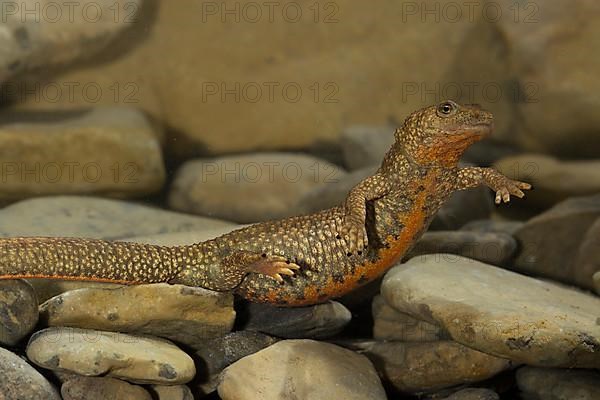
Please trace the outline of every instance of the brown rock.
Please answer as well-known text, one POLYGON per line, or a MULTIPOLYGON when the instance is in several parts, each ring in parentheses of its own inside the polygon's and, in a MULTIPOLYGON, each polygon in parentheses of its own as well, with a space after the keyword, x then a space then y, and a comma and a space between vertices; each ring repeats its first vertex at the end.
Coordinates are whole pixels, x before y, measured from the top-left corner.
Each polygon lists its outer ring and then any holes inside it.
POLYGON ((437 390, 447 387, 484 380, 493 376, 511 366, 511 361, 493 356, 469 348, 453 341, 415 342, 410 343, 400 342, 372 342, 356 342, 351 344, 352 348, 358 349, 372 360, 379 373, 399 391, 410 393, 417 393, 437 390))

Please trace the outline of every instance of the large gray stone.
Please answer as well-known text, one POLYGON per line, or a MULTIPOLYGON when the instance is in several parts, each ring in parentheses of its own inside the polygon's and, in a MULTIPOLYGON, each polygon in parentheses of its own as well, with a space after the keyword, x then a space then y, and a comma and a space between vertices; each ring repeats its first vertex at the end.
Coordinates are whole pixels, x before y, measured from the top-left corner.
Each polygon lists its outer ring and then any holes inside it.
POLYGON ((224 157, 212 159, 199 159, 187 162, 178 170, 169 195, 169 205, 174 209, 201 215, 208 215, 244 223, 273 219, 298 214, 301 208, 300 200, 307 193, 316 187, 322 186, 329 182, 334 182, 346 175, 342 169, 322 159, 300 154, 274 153, 257 153, 245 155, 224 157))
POLYGON ((600 399, 600 374, 596 371, 587 370, 523 367, 518 370, 516 374, 517 383, 522 395, 525 400, 595 400, 600 399))
POLYGON ((546 208, 565 200, 570 197, 589 196, 600 192, 600 159, 587 160, 563 161, 556 158, 541 154, 524 154, 500 160, 493 166, 509 178, 531 183, 535 189, 527 193, 527 207, 535 207, 546 208))
MULTIPOLYGON (((75 3, 62 3, 49 0, 35 0, 37 1, 3 2, 2 19, 0 26, 1 45, 0 49, 0 79, 7 87, 7 93, 13 94, 18 91, 17 82, 3 82, 9 78, 19 73, 35 70, 39 72, 41 67, 55 67, 86 59, 104 49, 136 20, 142 0, 97 1, 87 0, 75 3)), ((49 92, 46 99, 52 99, 55 92, 49 92)), ((82 92, 81 86, 92 83, 86 82, 76 86, 82 92)), ((96 95, 90 90, 89 99, 93 99, 96 95)), ((108 92, 104 95, 115 96, 108 92)), ((66 91, 69 87, 60 87, 66 91)))
POLYGON ((85 376, 101 376, 114 377, 136 383, 163 384, 179 384, 189 382, 195 375, 194 362, 187 354, 165 339, 137 336, 119 333, 71 328, 50 328, 37 332, 31 337, 27 349, 27 355, 30 360, 41 367, 53 370, 73 372, 85 376))
POLYGON ((594 275, 600 272, 600 216, 587 231, 573 259, 570 264, 570 270, 573 281, 580 286, 587 288, 592 288, 596 285, 594 282, 594 275))
POLYGON ((463 231, 436 231, 425 233, 405 257, 407 259, 423 254, 446 253, 455 254, 484 262, 490 264, 500 266, 507 265, 513 258, 517 250, 517 242, 512 236, 502 233, 491 232, 487 233, 463 231))
POLYGON ((350 321, 352 316, 349 310, 343 305, 335 301, 329 302, 312 306, 288 308, 256 303, 249 303, 246 309, 240 312, 241 327, 248 330, 257 331, 278 337, 290 339, 305 338, 323 338, 330 337, 340 332, 350 321))
POLYGON ((443 327, 455 341, 477 350, 530 365, 596 368, 600 367, 600 326, 597 322, 600 298, 538 280, 458 256, 441 254, 417 257, 391 269, 384 278, 382 292, 386 302, 398 310, 443 327))
POLYGON ((449 335, 439 326, 428 322, 417 319, 405 313, 400 312, 387 304, 381 294, 373 298, 372 307, 372 314, 374 322, 373 331, 373 335, 374 339, 383 341, 388 340, 392 341, 417 342, 428 342, 449 339, 449 335))
POLYGON ((252 399, 259 395, 262 400, 287 399, 294 398, 308 400, 335 399, 355 400, 386 399, 384 390, 373 366, 366 357, 328 343, 305 340, 286 340, 277 343, 261 351, 238 361, 230 366, 223 372, 218 390, 219 395, 223 400, 252 399))
POLYGON ((208 394, 216 390, 218 383, 218 377, 222 370, 228 366, 244 357, 251 355, 275 343, 280 340, 261 333, 245 330, 241 330, 213 339, 205 341, 204 345, 197 349, 195 356, 199 359, 199 363, 203 367, 198 373, 194 382, 196 383, 196 393, 201 394, 208 394))
POLYGON ((349 345, 371 359, 379 373, 399 391, 410 393, 417 393, 433 391, 448 387, 485 380, 510 367, 512 363, 508 360, 477 351, 452 341, 414 342, 395 342, 357 341, 349 345))
POLYGON ((38 301, 34 289, 26 281, 20 280, 0 280, 0 344, 3 345, 13 346, 17 343, 33 330, 38 321, 38 301))
POLYGON ((25 200, 0 209, 0 237, 28 236, 79 237, 112 240, 148 235, 177 232, 201 231, 208 229, 224 228, 233 225, 224 221, 163 210, 136 203, 95 197, 73 196, 53 196, 41 198, 25 200))
MULTIPOLYGON (((577 254, 590 228, 600 216, 600 194, 591 196, 571 198, 562 202, 545 212, 531 219, 520 229, 514 234, 520 246, 520 251, 513 265, 514 269, 530 274, 554 279, 567 283, 575 283, 587 288, 592 288, 593 265, 583 263, 577 258, 577 254)), ((594 237, 591 244, 587 244, 588 249, 583 252, 594 251, 594 237)))
POLYGON ((442 400, 499 400, 500 398, 498 394, 492 390, 480 388, 469 388, 460 390, 445 398, 442 400))
POLYGON ((353 125, 343 129, 341 137, 341 143, 345 167, 352 171, 367 167, 380 165, 384 156, 394 142, 394 135, 395 127, 391 126, 381 126, 353 125))
POLYGON ((24 360, 15 354, 5 349, 0 348, 0 375, 2 379, 0 386, 0 398, 4 400, 60 400, 61 398, 56 389, 43 376, 24 360))

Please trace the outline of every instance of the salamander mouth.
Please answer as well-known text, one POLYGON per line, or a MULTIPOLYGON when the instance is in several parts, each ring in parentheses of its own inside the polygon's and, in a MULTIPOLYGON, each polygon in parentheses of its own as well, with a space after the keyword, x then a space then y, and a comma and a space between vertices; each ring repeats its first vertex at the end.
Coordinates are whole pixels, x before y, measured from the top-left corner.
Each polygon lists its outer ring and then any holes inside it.
POLYGON ((467 134, 477 136, 485 137, 490 135, 494 129, 494 125, 493 121, 483 121, 468 126, 463 128, 456 131, 456 134, 462 135, 467 134))

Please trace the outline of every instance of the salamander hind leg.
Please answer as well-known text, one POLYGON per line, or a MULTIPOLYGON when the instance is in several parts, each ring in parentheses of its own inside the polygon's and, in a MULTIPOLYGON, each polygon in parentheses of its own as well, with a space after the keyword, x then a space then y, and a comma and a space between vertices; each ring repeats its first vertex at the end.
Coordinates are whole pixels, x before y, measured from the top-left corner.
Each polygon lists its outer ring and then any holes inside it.
POLYGON ((286 258, 279 256, 273 256, 261 255, 260 259, 251 263, 248 272, 258 273, 272 278, 281 283, 283 279, 281 275, 294 276, 294 271, 299 270, 300 266, 287 260, 286 258))
POLYGON ((196 269, 188 269, 172 283, 181 283, 190 285, 200 286, 211 290, 224 291, 233 290, 241 284, 246 276, 250 273, 254 273, 267 276, 278 282, 283 282, 282 275, 293 276, 295 271, 301 269, 298 265, 289 261, 285 258, 280 256, 262 254, 244 250, 237 250, 221 259, 219 263, 213 268, 209 268, 200 270, 196 269))

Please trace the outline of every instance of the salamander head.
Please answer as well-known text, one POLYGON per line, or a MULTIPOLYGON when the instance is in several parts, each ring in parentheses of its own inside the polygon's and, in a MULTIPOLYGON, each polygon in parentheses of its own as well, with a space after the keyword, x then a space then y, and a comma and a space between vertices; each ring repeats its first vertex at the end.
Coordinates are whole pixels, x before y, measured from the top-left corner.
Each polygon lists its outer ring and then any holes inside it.
POLYGON ((402 128, 396 131, 396 140, 415 161, 421 164, 436 164, 448 167, 455 166, 463 152, 473 143, 489 135, 493 129, 493 115, 477 105, 460 105, 450 100, 446 100, 437 105, 427 107, 413 113, 406 119, 402 128))

